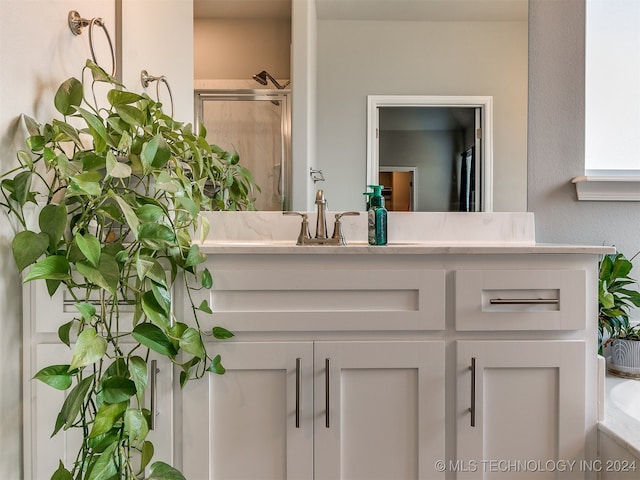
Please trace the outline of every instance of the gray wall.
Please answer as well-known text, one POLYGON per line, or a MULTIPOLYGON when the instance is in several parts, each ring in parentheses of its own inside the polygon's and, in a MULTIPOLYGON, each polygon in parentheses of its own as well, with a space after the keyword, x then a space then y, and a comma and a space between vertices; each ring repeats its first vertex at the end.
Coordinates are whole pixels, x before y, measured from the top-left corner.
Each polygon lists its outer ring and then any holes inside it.
POLYGON ((326 190, 329 208, 347 210, 362 208, 362 199, 366 178, 366 135, 367 95, 466 95, 493 96, 494 122, 494 210, 499 211, 526 211, 527 62, 527 22, 451 22, 318 20, 318 38, 316 140, 316 164, 323 169, 326 182, 315 187, 326 190))
MULTIPOLYGON (((585 5, 583 0, 530 0, 529 50, 528 210, 535 213, 537 241, 542 242, 614 245, 629 257, 640 250, 640 205, 636 202, 613 202, 577 201, 575 187, 569 182, 572 178, 584 174, 584 123, 585 119, 584 96, 585 89, 584 60, 585 5)), ((640 270, 640 263, 636 261, 636 268, 640 270)))

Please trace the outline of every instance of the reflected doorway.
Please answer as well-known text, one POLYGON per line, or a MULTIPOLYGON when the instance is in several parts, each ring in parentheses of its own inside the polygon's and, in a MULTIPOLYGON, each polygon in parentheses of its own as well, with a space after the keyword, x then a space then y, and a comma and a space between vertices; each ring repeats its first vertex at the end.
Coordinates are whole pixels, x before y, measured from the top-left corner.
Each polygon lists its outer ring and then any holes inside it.
MULTIPOLYGON (((427 211, 440 212, 459 211, 463 212, 492 211, 492 97, 410 96, 368 96, 368 127, 367 184, 377 183, 387 186, 381 179, 382 172, 390 169, 415 168, 413 182, 413 201, 409 204, 412 211, 427 211)), ((385 176, 387 183, 393 180, 385 176)))
POLYGON ((385 207, 390 211, 418 211, 418 204, 416 184, 417 178, 417 167, 380 166, 378 184, 383 186, 382 194, 385 199, 385 207))

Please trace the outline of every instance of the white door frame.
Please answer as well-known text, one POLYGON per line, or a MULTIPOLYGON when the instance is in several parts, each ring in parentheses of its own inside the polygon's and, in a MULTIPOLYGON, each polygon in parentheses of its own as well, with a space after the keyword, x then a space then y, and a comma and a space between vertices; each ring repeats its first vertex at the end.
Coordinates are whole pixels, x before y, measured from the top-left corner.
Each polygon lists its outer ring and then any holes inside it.
POLYGON ((367 95, 367 185, 378 183, 379 157, 378 139, 379 117, 379 108, 384 107, 459 107, 480 108, 482 129, 481 156, 481 187, 479 201, 480 211, 489 212, 493 211, 493 96, 454 96, 394 95, 367 95))

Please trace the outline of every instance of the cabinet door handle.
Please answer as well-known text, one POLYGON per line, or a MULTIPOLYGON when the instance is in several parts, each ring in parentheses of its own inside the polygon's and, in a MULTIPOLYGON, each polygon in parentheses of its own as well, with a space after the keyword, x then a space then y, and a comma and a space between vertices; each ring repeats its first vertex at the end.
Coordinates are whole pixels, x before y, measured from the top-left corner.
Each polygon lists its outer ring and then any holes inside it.
POLYGON ((470 426, 475 428, 476 420, 476 358, 472 356, 471 360, 471 364, 469 368, 471 372, 471 407, 469 408, 470 416, 470 426))
POLYGON ((325 424, 326 428, 330 428, 330 359, 326 357, 325 362, 325 404, 326 408, 325 413, 325 424))
POLYGON ((489 300, 489 304, 496 305, 542 305, 547 304, 554 305, 559 304, 559 299, 544 299, 540 298, 536 299, 533 298, 511 299, 493 298, 489 300))
POLYGON ((301 358, 296 358, 296 389, 295 412, 295 427, 300 429, 300 399, 301 377, 301 358))
POLYGON ((157 375, 159 371, 157 367, 157 360, 151 360, 150 365, 150 429, 154 430, 156 426, 156 416, 158 415, 157 408, 157 375))

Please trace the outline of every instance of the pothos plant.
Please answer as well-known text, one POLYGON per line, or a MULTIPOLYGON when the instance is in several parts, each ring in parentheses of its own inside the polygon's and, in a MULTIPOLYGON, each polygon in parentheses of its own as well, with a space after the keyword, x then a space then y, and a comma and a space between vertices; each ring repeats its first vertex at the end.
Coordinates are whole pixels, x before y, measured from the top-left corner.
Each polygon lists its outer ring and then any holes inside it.
POLYGON ((598 294, 599 304, 598 320, 599 332, 599 353, 601 354, 604 347, 611 341, 617 338, 623 338, 636 340, 640 339, 637 326, 631 326, 629 320, 630 310, 636 307, 640 307, 640 292, 634 279, 629 276, 633 266, 632 262, 636 255, 628 259, 623 254, 619 253, 604 256, 600 262, 599 273, 599 290, 598 294))
POLYGON ((176 469, 158 460, 152 463, 153 445, 147 438, 151 415, 142 402, 147 386, 151 351, 163 356, 180 367, 180 385, 209 373, 225 373, 220 357, 207 351, 215 344, 206 338, 225 339, 233 334, 219 326, 205 332, 201 327, 201 316, 213 313, 206 301, 196 305, 190 297, 194 289, 212 287, 212 275, 203 265, 206 259, 194 237, 198 229, 206 235, 208 228, 202 209, 251 209, 255 184, 249 171, 238 164, 238 157, 206 142, 204 129, 195 134, 190 125, 177 122, 163 112, 160 104, 144 94, 130 92, 93 62, 87 61, 80 80, 72 77, 60 85, 53 101, 62 118, 43 124, 24 116, 27 132, 26 149, 17 153, 18 166, 2 176, 0 202, 18 229, 12 241, 13 256, 24 282, 44 281, 51 295, 63 287, 75 301, 76 318, 58 327, 59 340, 70 348, 68 363, 44 367, 34 378, 67 393, 56 420, 53 435, 68 429, 81 429, 82 438, 75 461, 52 472, 54 480, 183 479, 176 469), (176 318, 172 312, 171 289, 175 282, 184 282, 187 301, 191 301, 190 318, 176 318), (103 88, 104 105, 98 105, 96 91, 103 88), (134 307, 124 312, 125 303, 134 307))

